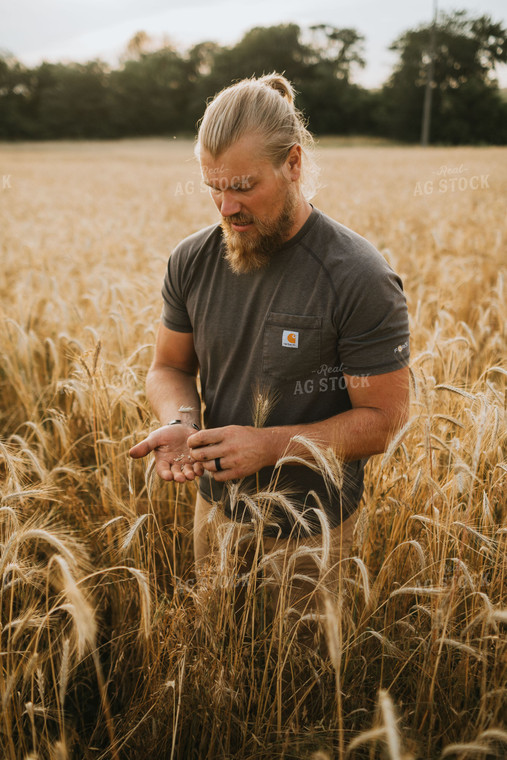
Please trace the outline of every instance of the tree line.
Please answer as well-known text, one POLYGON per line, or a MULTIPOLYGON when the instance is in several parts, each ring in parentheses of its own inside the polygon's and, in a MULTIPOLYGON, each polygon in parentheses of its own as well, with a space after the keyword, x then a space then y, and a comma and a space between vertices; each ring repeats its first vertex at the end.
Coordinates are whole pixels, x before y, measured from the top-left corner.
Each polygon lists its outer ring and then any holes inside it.
POLYGON ((307 117, 310 130, 317 134, 380 136, 413 143, 420 138, 424 96, 430 70, 432 91, 431 142, 443 144, 505 144, 507 140, 507 103, 494 75, 497 64, 507 62, 507 30, 488 16, 472 17, 463 10, 441 15, 433 30, 430 24, 407 30, 389 46, 399 57, 389 78, 379 89, 370 90, 353 83, 354 68, 364 66, 364 38, 357 30, 321 24, 304 29, 293 23, 251 29, 234 46, 223 46, 211 41, 200 42, 183 53, 168 43, 157 44, 143 31, 132 37, 117 68, 97 59, 86 63, 43 63, 30 69, 7 53, 0 55, 0 139, 116 138, 194 133, 207 100, 234 80, 275 71, 284 72, 299 93, 297 104, 307 117))

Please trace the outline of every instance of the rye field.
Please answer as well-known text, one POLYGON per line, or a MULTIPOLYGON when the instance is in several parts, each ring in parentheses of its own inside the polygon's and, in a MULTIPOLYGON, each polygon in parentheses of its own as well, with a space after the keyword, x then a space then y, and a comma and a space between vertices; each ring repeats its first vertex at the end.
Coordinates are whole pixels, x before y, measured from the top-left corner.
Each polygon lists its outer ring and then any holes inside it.
POLYGON ((372 241, 403 278, 411 320, 411 411, 409 423, 384 454, 370 459, 352 557, 342 563, 339 593, 319 622, 328 650, 305 646, 297 637, 298 617, 283 608, 270 615, 261 574, 249 583, 241 624, 231 610, 236 570, 224 560, 206 584, 195 584, 192 561, 192 507, 195 487, 161 483, 150 461, 130 461, 127 449, 155 424, 143 389, 161 309, 160 289, 168 255, 178 240, 217 219, 215 207, 201 186, 191 142, 177 139, 90 143, 17 144, 0 146, 0 616, 0 758, 7 760, 230 759, 397 760, 487 760, 507 757, 507 525, 506 394, 507 364, 506 149, 494 148, 418 148, 324 140, 318 145, 322 187, 313 202, 322 210, 372 241))

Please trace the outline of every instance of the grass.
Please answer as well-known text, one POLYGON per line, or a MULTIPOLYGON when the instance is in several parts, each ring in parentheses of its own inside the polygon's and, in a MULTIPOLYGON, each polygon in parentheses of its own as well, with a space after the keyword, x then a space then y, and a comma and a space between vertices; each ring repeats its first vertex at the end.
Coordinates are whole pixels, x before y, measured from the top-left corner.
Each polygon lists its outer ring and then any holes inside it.
POLYGON ((281 610, 270 619, 263 575, 247 579, 246 608, 239 625, 232 611, 236 570, 228 564, 198 587, 193 574, 191 529, 194 488, 161 484, 149 462, 131 462, 128 447, 154 423, 144 395, 144 382, 161 308, 160 287, 169 251, 182 237, 216 219, 211 201, 201 188, 189 141, 146 140, 105 143, 23 144, 0 148, 0 174, 8 178, 1 191, 0 452, 0 611, 0 745, 6 760, 37 758, 315 758, 422 758, 502 758, 507 747, 506 450, 507 323, 504 207, 506 150, 320 145, 323 186, 314 204, 373 242, 403 278, 410 311, 412 340, 412 403, 409 424, 385 454, 370 460, 353 557, 343 563, 338 600, 330 599, 321 624, 327 638, 328 655, 303 645, 296 637, 297 617, 281 610), (438 178, 462 167, 460 177, 487 176, 483 188, 438 192, 438 178), (416 192, 428 180, 432 192, 416 192))

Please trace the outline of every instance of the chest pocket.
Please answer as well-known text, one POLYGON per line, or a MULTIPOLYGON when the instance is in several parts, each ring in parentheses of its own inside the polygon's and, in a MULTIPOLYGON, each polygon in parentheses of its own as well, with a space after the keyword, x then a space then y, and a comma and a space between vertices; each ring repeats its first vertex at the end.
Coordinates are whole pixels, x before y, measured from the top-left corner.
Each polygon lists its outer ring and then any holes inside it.
POLYGON ((304 379, 319 369, 321 362, 321 333, 322 317, 318 316, 286 314, 271 312, 267 316, 264 330, 263 353, 263 372, 273 377, 284 380, 304 379))

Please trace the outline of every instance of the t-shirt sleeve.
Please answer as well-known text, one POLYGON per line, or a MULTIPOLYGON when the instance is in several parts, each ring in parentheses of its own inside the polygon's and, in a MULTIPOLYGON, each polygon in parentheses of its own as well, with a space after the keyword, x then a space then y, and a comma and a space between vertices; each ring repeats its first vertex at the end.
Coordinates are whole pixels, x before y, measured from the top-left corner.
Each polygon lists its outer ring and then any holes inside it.
POLYGON ((391 268, 380 253, 373 246, 358 256, 358 263, 347 282, 344 306, 339 316, 338 347, 342 368, 345 373, 353 375, 382 374, 399 369, 408 365, 410 353, 409 344, 409 326, 407 306, 401 279, 391 268))
POLYGON ((163 307, 161 318, 165 327, 178 332, 192 332, 193 329, 185 303, 184 296, 184 274, 182 250, 180 248, 176 248, 169 258, 162 289, 163 307))

